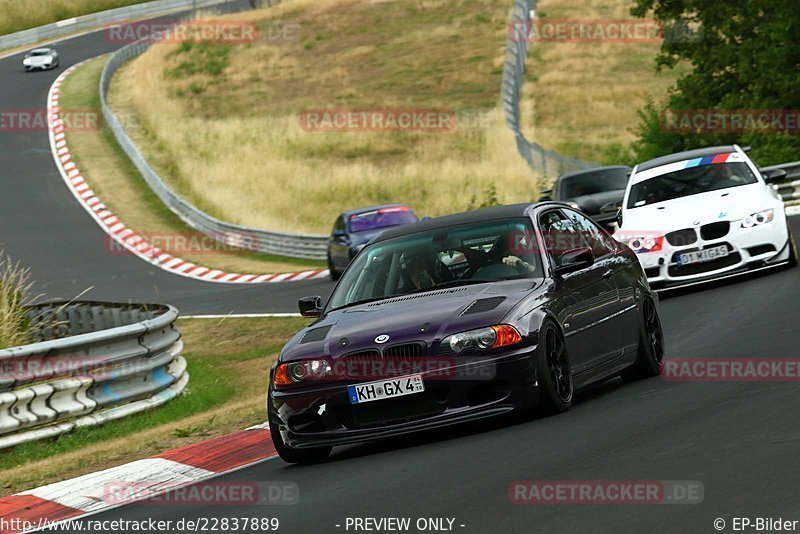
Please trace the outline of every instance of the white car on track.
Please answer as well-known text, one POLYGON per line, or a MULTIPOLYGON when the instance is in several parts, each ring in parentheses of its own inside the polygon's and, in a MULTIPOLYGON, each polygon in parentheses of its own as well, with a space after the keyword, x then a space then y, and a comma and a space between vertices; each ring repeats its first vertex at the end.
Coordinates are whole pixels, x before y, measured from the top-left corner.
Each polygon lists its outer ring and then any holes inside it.
POLYGON ((48 70, 57 67, 59 63, 58 54, 55 48, 50 47, 46 48, 39 48, 32 50, 23 57, 23 65, 26 71, 31 71, 35 69, 48 70))
POLYGON ((618 221, 619 227, 614 236, 617 240, 627 244, 636 252, 651 284, 655 287, 666 287, 696 283, 744 273, 755 269, 797 264, 797 249, 788 225, 784 205, 780 196, 770 184, 783 178, 783 171, 764 176, 741 147, 734 145, 701 149, 670 155, 643 163, 634 168, 627 187, 618 221))

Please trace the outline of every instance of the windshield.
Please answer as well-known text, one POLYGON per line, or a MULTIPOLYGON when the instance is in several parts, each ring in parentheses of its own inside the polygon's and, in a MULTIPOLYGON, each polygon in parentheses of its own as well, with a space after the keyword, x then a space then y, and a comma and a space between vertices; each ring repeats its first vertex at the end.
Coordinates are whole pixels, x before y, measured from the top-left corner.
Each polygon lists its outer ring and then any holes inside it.
POLYGON ((649 205, 687 196, 745 185, 757 183, 757 179, 745 162, 735 162, 733 163, 715 164, 693 167, 668 173, 645 180, 632 186, 627 206, 628 209, 649 205))
POLYGON ((49 54, 51 52, 48 50, 35 50, 31 52, 30 51, 29 56, 45 56, 49 54))
POLYGON ((329 304, 329 309, 335 309, 360 303, 446 287, 512 279, 542 277, 542 271, 540 259, 535 247, 527 245, 533 233, 530 220, 520 218, 445 228, 412 234, 373 244, 362 251, 355 259, 337 286, 329 304))
POLYGON ((410 208, 403 206, 397 207, 388 207, 368 212, 351 215, 349 222, 350 231, 356 233, 406 224, 418 221, 418 219, 414 213, 410 208))
POLYGON ((562 178, 560 186, 560 199, 568 199, 573 198, 616 190, 623 190, 626 188, 628 179, 628 169, 624 168, 617 169, 608 169, 584 173, 578 175, 562 178))

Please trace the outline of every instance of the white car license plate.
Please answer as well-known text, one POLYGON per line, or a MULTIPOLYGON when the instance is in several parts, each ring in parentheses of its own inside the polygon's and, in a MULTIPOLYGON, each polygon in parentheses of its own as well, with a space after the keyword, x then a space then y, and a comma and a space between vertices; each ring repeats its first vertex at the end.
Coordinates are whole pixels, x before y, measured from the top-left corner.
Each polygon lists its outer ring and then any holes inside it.
POLYGON ((351 404, 356 404, 397 397, 424 392, 424 384, 421 374, 402 377, 348 386, 348 395, 351 404))
POLYGON ((683 266, 697 263, 701 263, 711 261, 728 256, 729 252, 726 244, 703 250, 679 254, 677 260, 678 266, 683 266))

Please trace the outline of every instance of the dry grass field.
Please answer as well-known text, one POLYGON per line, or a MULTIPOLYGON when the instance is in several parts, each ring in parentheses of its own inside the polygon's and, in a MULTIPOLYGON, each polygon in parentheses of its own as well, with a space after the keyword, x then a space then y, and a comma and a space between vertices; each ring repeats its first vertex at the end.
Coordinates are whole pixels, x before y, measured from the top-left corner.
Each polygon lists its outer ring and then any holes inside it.
MULTIPOLYGON (((637 110, 645 106, 648 98, 664 99, 667 91, 683 71, 683 66, 670 71, 655 72, 654 58, 660 46, 660 42, 568 42, 554 40, 533 43, 530 56, 526 95, 531 111, 526 120, 530 138, 550 149, 585 160, 613 164, 619 153, 624 151, 634 138, 633 128, 638 124, 637 110)), ((541 0, 538 6, 537 16, 540 20, 565 21, 608 21, 632 19, 630 12, 633 0, 576 0, 569 2, 554 0, 541 0)))
POLYGON ((337 213, 349 208, 383 202, 408 202, 422 215, 435 216, 482 204, 496 185, 499 202, 530 201, 536 196, 531 173, 517 154, 514 140, 503 121, 498 105, 508 13, 508 3, 495 0, 426 0, 378 2, 349 0, 301 1, 285 2, 274 9, 225 17, 232 20, 255 19, 264 33, 274 32, 277 24, 292 28, 296 37, 250 45, 168 44, 156 46, 114 78, 111 102, 155 166, 175 188, 214 215, 241 224, 281 230, 327 232, 337 213), (446 109, 456 114, 456 129, 444 132, 323 132, 303 130, 300 118, 303 110, 331 108, 362 109, 446 109))
MULTIPOLYGON (((203 266, 230 272, 253 274, 293 272, 323 267, 323 262, 280 257, 214 245, 212 241, 203 239, 203 234, 186 225, 158 199, 118 145, 107 125, 97 129, 67 130, 67 139, 71 154, 86 181, 114 214, 130 228, 170 254, 203 266), (182 245, 178 238, 184 239, 183 243, 198 243, 202 246, 182 245)), ((99 116, 100 101, 97 89, 102 68, 107 60, 106 55, 83 64, 67 78, 61 90, 61 105, 64 110, 95 110, 99 116)), ((128 254, 104 236, 103 247, 111 254, 128 254)))
MULTIPOLYGON (((510 4, 503 0, 465 0, 455 3, 442 0, 288 0, 276 7, 222 18, 257 23, 263 39, 253 44, 176 43, 157 45, 126 68, 113 80, 111 102, 157 169, 180 192, 212 215, 241 224, 285 231, 327 232, 336 214, 345 209, 382 202, 407 202, 420 214, 433 216, 463 210, 493 201, 504 203, 529 201, 537 197, 535 179, 520 157, 498 107, 499 88, 510 4), (448 109, 457 115, 457 128, 447 132, 322 132, 305 130, 300 120, 304 110, 334 109, 448 109)), ((527 136, 546 147, 588 160, 613 163, 625 152, 638 120, 636 112, 650 96, 662 97, 677 73, 655 74, 653 59, 659 43, 533 43, 532 48, 523 106, 527 136)), ((568 4, 542 0, 537 16, 552 19, 628 19, 631 0, 577 0, 568 4)))

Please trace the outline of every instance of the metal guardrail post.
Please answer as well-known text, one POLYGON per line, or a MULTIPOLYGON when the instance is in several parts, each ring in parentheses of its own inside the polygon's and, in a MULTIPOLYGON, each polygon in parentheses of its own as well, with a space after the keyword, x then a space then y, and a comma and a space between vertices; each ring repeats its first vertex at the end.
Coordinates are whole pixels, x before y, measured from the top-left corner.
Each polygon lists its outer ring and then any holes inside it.
POLYGON ((532 15, 536 8, 536 0, 515 0, 511 12, 506 47, 506 55, 501 86, 501 103, 506 120, 516 139, 518 151, 533 171, 547 179, 554 168, 548 164, 548 159, 554 160, 558 172, 584 169, 598 166, 598 164, 560 155, 554 151, 545 149, 541 145, 527 140, 521 130, 521 113, 520 104, 522 88, 524 84, 526 68, 525 63, 528 51, 533 22, 532 15))

